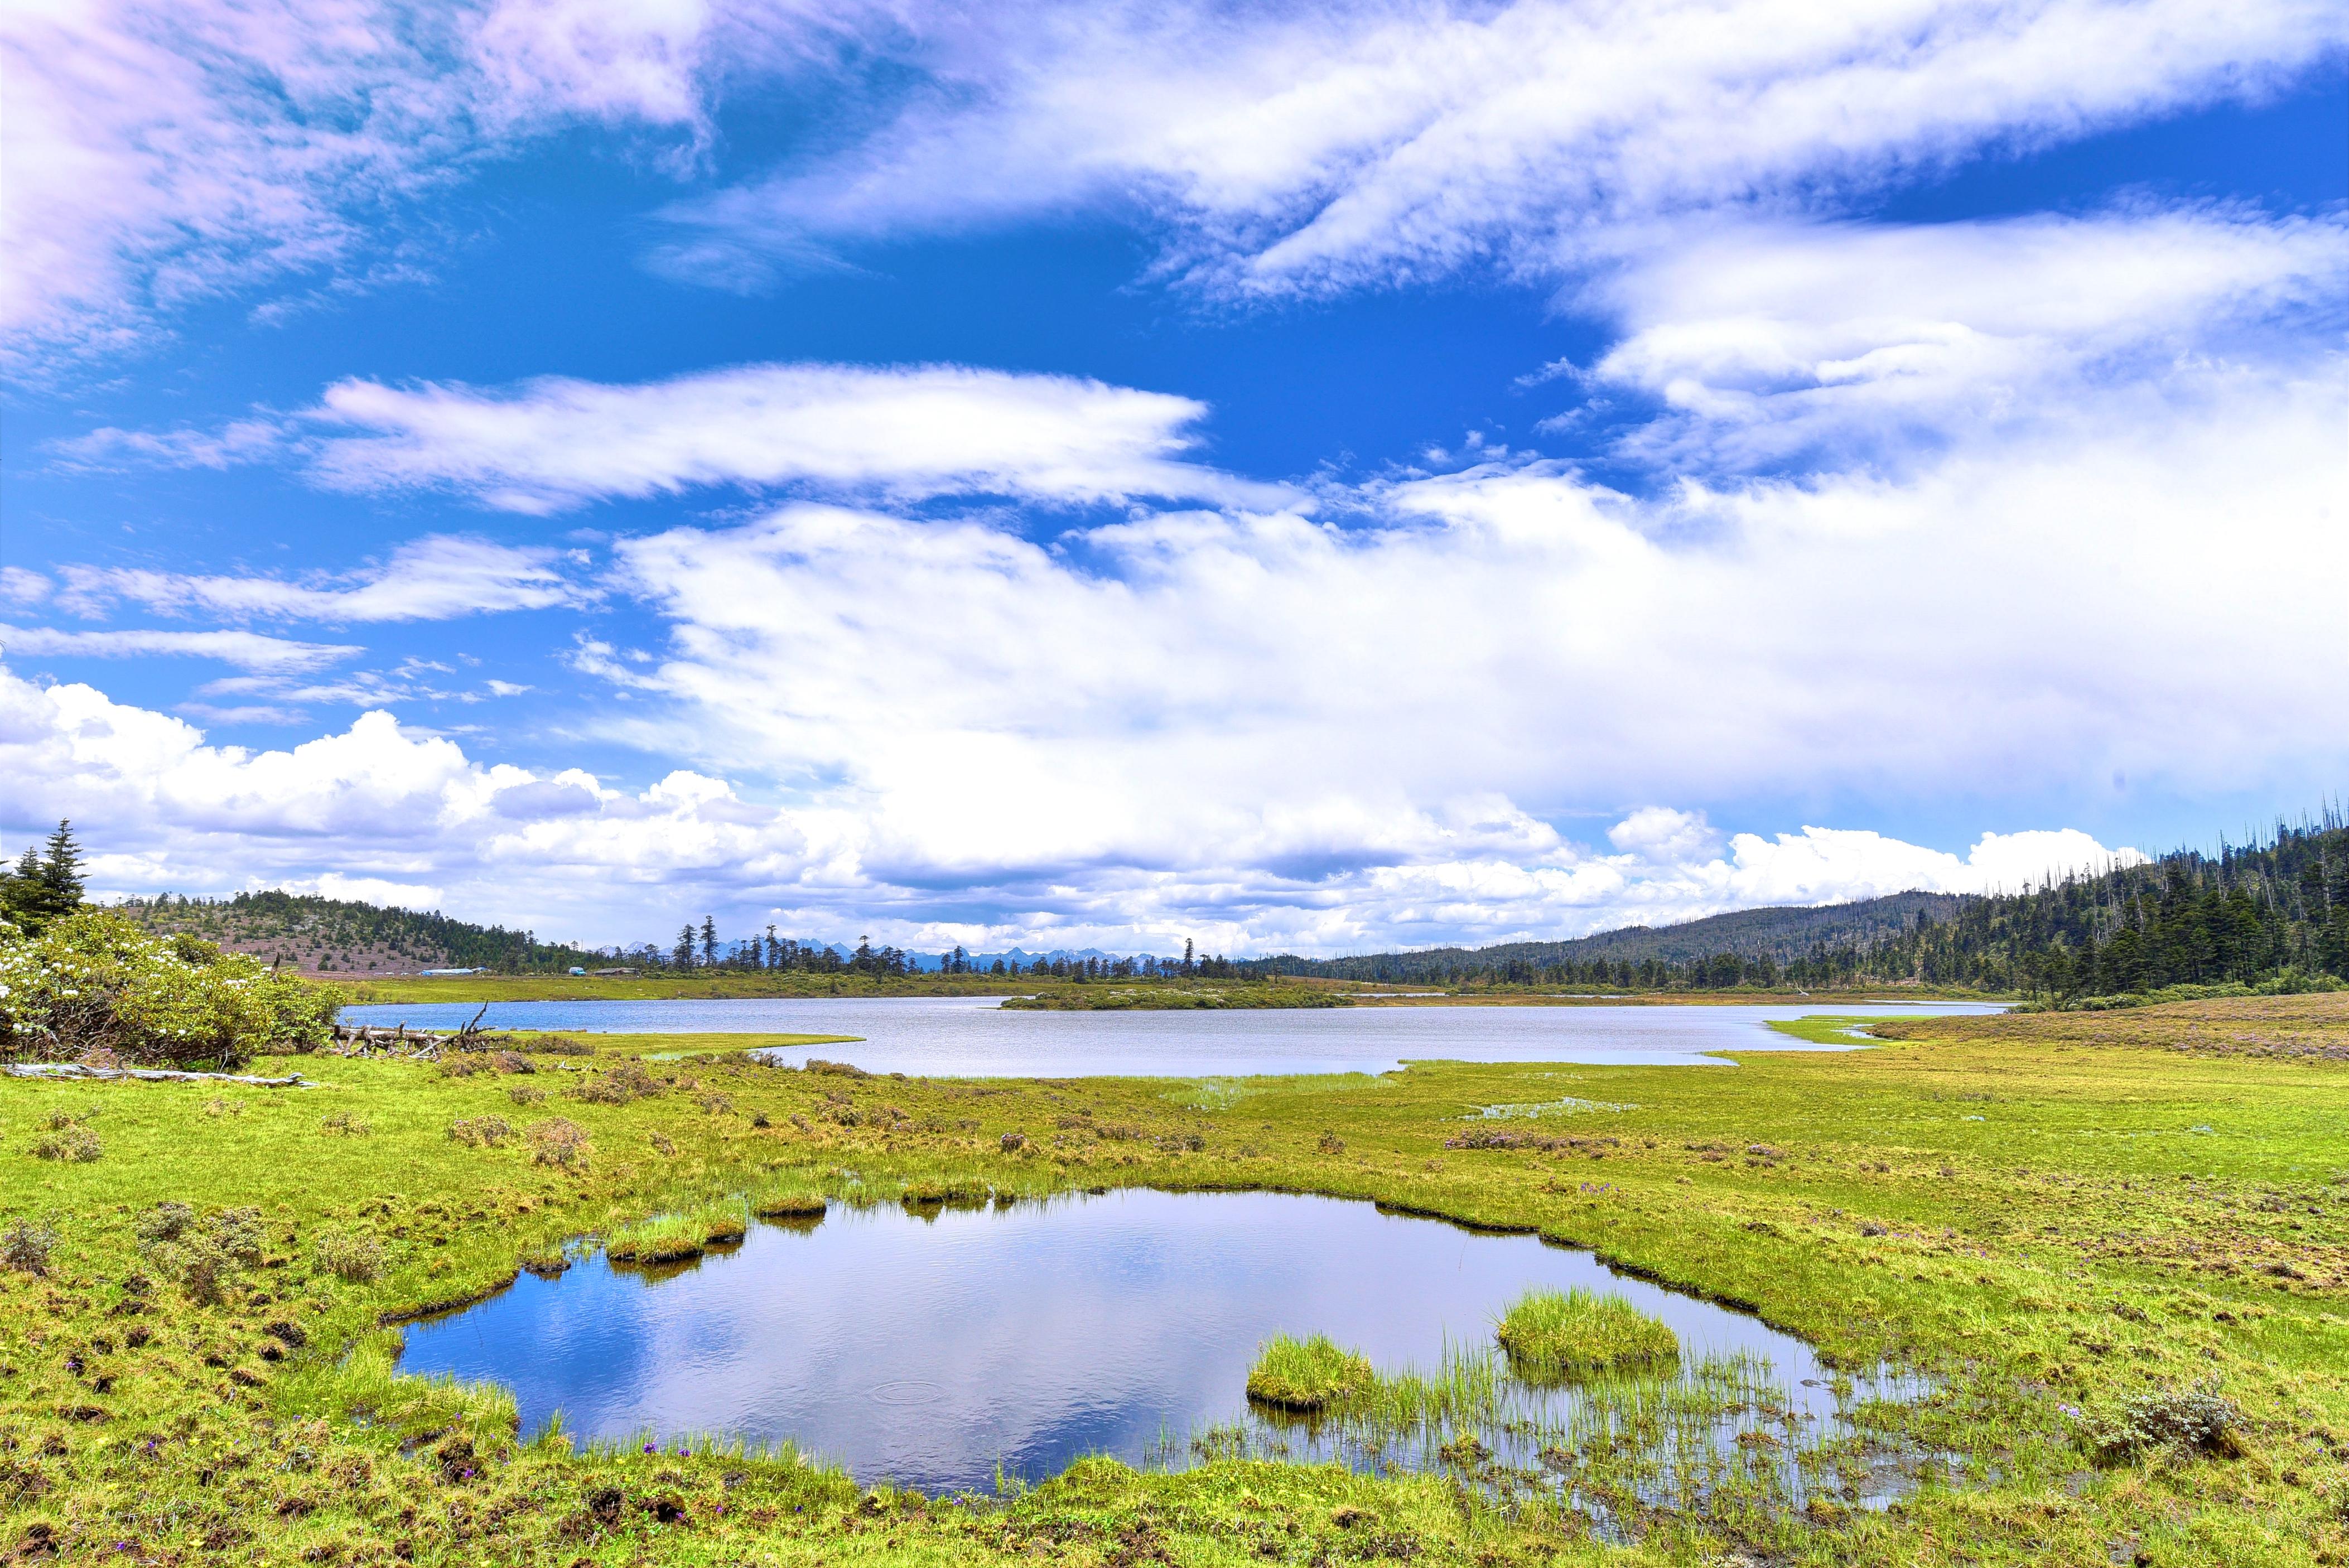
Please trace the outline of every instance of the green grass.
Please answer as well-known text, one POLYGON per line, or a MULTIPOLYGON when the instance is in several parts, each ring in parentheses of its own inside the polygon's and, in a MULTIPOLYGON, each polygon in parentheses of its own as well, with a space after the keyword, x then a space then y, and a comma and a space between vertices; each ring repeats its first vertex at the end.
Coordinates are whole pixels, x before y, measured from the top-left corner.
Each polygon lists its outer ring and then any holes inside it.
POLYGON ((318 1057, 256 1064, 320 1079, 314 1089, 0 1079, 0 1233, 21 1220, 57 1235, 42 1274, 0 1268, 0 1555, 47 1541, 62 1561, 661 1563, 1836 1563, 1942 1568, 2149 1560, 2168 1568, 2349 1563, 2349 1000, 2283 996, 2106 1013, 1882 1026, 1907 1037, 1847 1054, 1743 1052, 1724 1068, 1573 1067, 1567 1088, 1624 1111, 1553 1119, 1475 1119, 1479 1107, 1557 1102, 1558 1067, 1422 1063, 1383 1077, 1254 1078, 1216 1093, 1174 1080, 985 1081, 852 1077, 761 1065, 731 1040, 599 1037, 591 1068, 677 1049, 711 1053, 645 1064, 659 1092, 616 1105, 579 1099, 571 1059, 538 1056, 539 1072, 450 1078, 429 1063, 318 1057), (1889 1361, 1916 1374, 1928 1397, 1865 1409, 1870 1437, 1957 1456, 1960 1484, 1932 1483, 1889 1511, 1850 1506, 1836 1479, 1855 1458, 1841 1436, 1784 1432, 1757 1373, 1683 1361, 1675 1375, 1599 1374, 1545 1439, 1566 1467, 1541 1494, 1494 1471, 1541 1464, 1451 1444, 1528 1417, 1495 1355, 1389 1373, 1329 1420, 1384 1442, 1451 1447, 1440 1474, 1288 1464, 1225 1447, 1166 1474, 1089 1460, 1043 1485, 959 1502, 873 1491, 800 1457, 657 1452, 519 1440, 504 1394, 396 1374, 397 1318, 475 1298, 576 1238, 778 1190, 867 1202, 980 1185, 999 1203, 1092 1188, 1271 1189, 1368 1200, 1582 1246, 1647 1277, 1753 1309, 1847 1369, 1889 1361), (143 1247, 139 1225, 167 1200, 189 1204, 199 1233, 225 1210, 253 1209, 256 1253, 208 1305, 143 1247), (2212 1383, 2240 1412, 2240 1450, 2098 1448, 2158 1401, 2212 1383), (93 1130, 102 1153, 86 1164, 36 1158, 54 1114, 93 1130), (533 1123, 574 1121, 591 1146, 572 1166, 533 1163, 533 1123), (380 1248, 381 1272, 320 1267, 329 1236, 380 1248), (1765 1438, 1723 1458, 1699 1438, 1730 1413, 1765 1438), (495 1113, 515 1132, 493 1147, 451 1141, 452 1122, 495 1113), (322 1130, 337 1111, 370 1127, 363 1139, 322 1130), (1786 1474, 1822 1479, 1799 1508, 1786 1474))
POLYGON ((1300 1338, 1277 1334, 1263 1345, 1247 1379, 1246 1393, 1250 1399, 1285 1410, 1320 1411, 1340 1405, 1369 1389, 1375 1377, 1369 1360, 1359 1352, 1342 1347, 1320 1334, 1300 1338))
POLYGON ((828 1210, 828 1201, 823 1192, 803 1181, 769 1181, 756 1184, 747 1197, 750 1212, 761 1219, 808 1219, 823 1216, 828 1210))
POLYGON ((1619 1296, 1598 1294, 1578 1287, 1565 1291, 1531 1290, 1512 1305, 1496 1327, 1495 1339, 1518 1371, 1537 1377, 1562 1377, 1591 1372, 1649 1367, 1678 1358, 1678 1339, 1665 1325, 1636 1309, 1619 1296))

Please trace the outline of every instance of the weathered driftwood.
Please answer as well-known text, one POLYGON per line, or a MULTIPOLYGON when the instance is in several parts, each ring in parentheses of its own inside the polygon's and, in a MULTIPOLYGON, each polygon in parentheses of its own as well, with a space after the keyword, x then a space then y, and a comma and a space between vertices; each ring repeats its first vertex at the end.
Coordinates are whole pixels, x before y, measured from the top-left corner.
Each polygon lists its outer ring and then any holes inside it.
POLYGON ((260 1088, 316 1087, 297 1074, 282 1078, 172 1069, 96 1067, 82 1063, 33 1063, 6 1065, 0 1069, 9 1077, 111 1080, 128 1078, 147 1081, 201 1081, 230 1083, 260 1088))
POLYGON ((402 1056, 414 1059, 435 1059, 442 1049, 469 1050, 487 1048, 480 1037, 480 1025, 487 1010, 486 1003, 470 1022, 453 1033, 425 1031, 410 1032, 404 1022, 390 1029, 377 1026, 336 1024, 331 1026, 331 1037, 345 1056, 361 1056, 379 1053, 402 1056))

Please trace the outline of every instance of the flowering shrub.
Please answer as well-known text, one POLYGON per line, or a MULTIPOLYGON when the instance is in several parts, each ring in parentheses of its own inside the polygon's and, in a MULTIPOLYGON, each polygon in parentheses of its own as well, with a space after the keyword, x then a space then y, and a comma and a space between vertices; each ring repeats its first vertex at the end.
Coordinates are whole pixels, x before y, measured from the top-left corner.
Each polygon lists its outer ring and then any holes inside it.
POLYGON ((277 975, 250 955, 229 954, 191 936, 154 936, 111 911, 86 909, 50 923, 36 938, 0 920, 0 1060, 50 1059, 109 1050, 123 1065, 241 1068, 259 1052, 311 1049, 326 1041, 336 1006, 332 995, 293 977, 277 975))
POLYGON ((2215 1380, 2193 1387, 2158 1389, 2123 1400, 2117 1408, 2089 1425, 2085 1436, 2100 1462, 2113 1465, 2166 1450, 2182 1457, 2201 1451, 2239 1458, 2245 1450, 2238 1432, 2243 1420, 2240 1408, 2219 1392, 2215 1380))

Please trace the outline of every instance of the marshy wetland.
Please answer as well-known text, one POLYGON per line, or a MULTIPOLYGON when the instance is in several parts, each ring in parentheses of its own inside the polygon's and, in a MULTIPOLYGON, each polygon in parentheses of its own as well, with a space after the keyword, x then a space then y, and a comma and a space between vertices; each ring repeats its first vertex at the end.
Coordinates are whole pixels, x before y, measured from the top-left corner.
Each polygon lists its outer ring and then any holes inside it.
MULTIPOLYGON (((184 1563, 2331 1563, 2349 1559, 2349 1008, 2316 996, 1880 1026, 1892 1038, 1855 1052, 1744 1052, 1733 1072, 1652 1065, 1423 1062, 1376 1076, 924 1079, 747 1054, 760 1037, 511 1037, 476 1059, 439 1063, 318 1056, 256 1063, 314 1087, 0 1079, 0 1547, 27 1560, 184 1563), (901 1488, 858 1466, 844 1437, 762 1450, 763 1429, 617 1366, 606 1420, 565 1384, 562 1428, 542 1425, 528 1365, 475 1382, 411 1373, 500 1309, 634 1297, 627 1339, 692 1383, 694 1333, 748 1324, 761 1366, 833 1367, 850 1425, 991 1386, 1008 1418, 1061 1398, 1140 1411, 1157 1309, 1112 1263, 1058 1284, 1070 1316, 1002 1352, 942 1348, 983 1311, 999 1248, 1029 1239, 1037 1255, 1005 1266, 1051 1280, 1086 1227, 1140 1239, 1164 1217, 1254 1211, 1320 1214, 1326 1254, 1281 1232, 1257 1268, 1287 1289, 1272 1314, 1199 1306, 1213 1357, 1183 1373, 1214 1398, 1162 1412, 1136 1454, 1108 1426, 1064 1439, 1006 1418, 1002 1477, 901 1488), (1673 1359, 1546 1383, 1512 1370, 1493 1336, 1526 1288, 1614 1294, 1673 1331, 1673 1359), (1362 1352, 1374 1381, 1348 1402, 1292 1418, 1245 1402, 1255 1351, 1276 1330, 1362 1352), (905 1245, 897 1273, 940 1294, 827 1316, 805 1299, 772 1316, 767 1263, 905 1245), (1768 1336, 1769 1376, 1705 1375, 1713 1321, 1768 1336), (1423 1246, 1410 1274, 1485 1282, 1454 1295, 1350 1285, 1386 1253, 1423 1246), (1842 1377, 1856 1446, 1787 1431, 1781 1410, 1837 1398, 1842 1377), (612 1270, 595 1245, 699 1231, 671 1263, 612 1270), (1568 1413, 1540 1432, 1532 1405, 1613 1402, 1619 1442, 1568 1413), (827 1212, 775 1230, 749 1212, 820 1194, 827 1212), (1871 1401, 1864 1375, 1881 1367, 1901 1380, 1871 1401), (963 1237, 982 1263, 955 1274, 963 1237)), ((523 1326, 542 1364, 585 1330, 550 1309, 523 1326)), ((763 1393, 723 1357, 708 1387, 749 1406, 763 1393)), ((1822 1017, 1792 1027, 1825 1043, 1845 1025, 1822 1017)))

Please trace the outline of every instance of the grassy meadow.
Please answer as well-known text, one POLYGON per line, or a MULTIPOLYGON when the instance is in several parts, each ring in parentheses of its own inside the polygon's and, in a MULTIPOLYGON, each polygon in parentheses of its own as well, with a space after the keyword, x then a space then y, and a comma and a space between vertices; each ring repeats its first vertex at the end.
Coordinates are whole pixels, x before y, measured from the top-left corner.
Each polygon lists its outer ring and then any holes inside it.
POLYGON ((529 1050, 441 1065, 321 1056, 256 1063, 316 1079, 314 1088, 0 1080, 0 1555, 22 1562, 450 1563, 1519 1563, 2217 1565, 2349 1563, 2349 997, 2327 995, 1888 1026, 1897 1039, 1848 1054, 1743 1053, 1723 1068, 1419 1064, 1392 1075, 1214 1080, 926 1080, 768 1066, 740 1053, 760 1037, 595 1037, 586 1056, 529 1050), (920 1202, 1125 1186, 1299 1191, 1362 1199, 1584 1246, 1654 1279, 1749 1308, 1855 1369, 1889 1357, 1933 1379, 1931 1398, 1880 1415, 1910 1440, 1961 1456, 1964 1484, 1930 1485, 1890 1508, 1692 1515, 1658 1509, 1606 1540, 1578 1514, 1479 1489, 1473 1467, 1391 1479, 1230 1457, 1162 1474, 1093 1459, 1036 1488, 949 1499, 870 1489, 793 1455, 519 1440, 502 1393, 395 1375, 400 1321, 487 1293, 588 1236, 675 1254, 765 1212, 807 1214, 854 1168, 859 1191, 920 1202))

